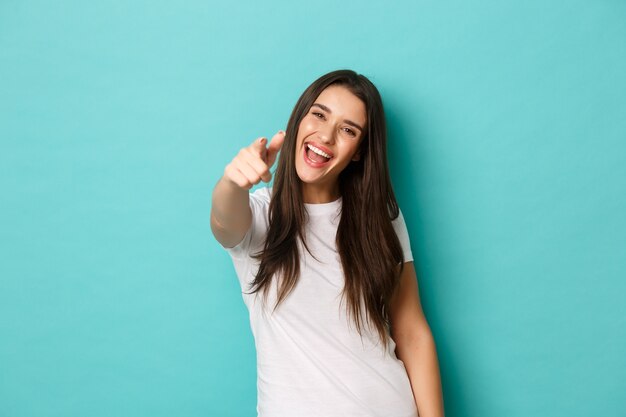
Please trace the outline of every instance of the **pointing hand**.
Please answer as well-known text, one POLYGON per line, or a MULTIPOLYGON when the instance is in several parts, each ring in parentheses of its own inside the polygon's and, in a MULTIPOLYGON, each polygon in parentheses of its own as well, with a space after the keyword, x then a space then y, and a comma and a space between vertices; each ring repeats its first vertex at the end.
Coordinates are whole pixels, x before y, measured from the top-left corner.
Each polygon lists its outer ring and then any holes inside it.
POLYGON ((269 170, 275 162, 278 153, 285 139, 285 132, 279 130, 273 137, 266 148, 267 138, 263 137, 256 139, 252 144, 245 148, 242 148, 232 161, 225 167, 224 176, 241 188, 248 189, 261 181, 268 182, 271 180, 271 174, 269 170))

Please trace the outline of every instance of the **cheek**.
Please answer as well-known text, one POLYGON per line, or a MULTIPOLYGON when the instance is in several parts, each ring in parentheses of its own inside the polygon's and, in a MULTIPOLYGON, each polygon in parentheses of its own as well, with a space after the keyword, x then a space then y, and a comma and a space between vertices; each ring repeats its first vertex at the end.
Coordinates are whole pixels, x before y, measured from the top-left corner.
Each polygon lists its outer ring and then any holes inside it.
POLYGON ((316 123, 313 119, 306 117, 301 121, 298 132, 299 132, 299 136, 303 136, 316 130, 316 123))
POLYGON ((352 154, 356 153, 359 150, 360 146, 360 142, 358 141, 353 141, 346 144, 346 152, 352 154))

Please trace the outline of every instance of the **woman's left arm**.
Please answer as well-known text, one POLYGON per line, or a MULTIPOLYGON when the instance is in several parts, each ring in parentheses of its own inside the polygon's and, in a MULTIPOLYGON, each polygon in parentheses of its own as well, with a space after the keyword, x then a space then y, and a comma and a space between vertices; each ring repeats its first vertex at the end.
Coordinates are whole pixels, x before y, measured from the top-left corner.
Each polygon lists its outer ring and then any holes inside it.
POLYGON ((399 284, 391 304, 390 312, 391 332, 396 345, 396 355, 404 364, 407 371, 420 417, 444 417, 443 399, 440 374, 435 343, 421 306, 416 274, 413 262, 406 262, 402 271, 399 284))

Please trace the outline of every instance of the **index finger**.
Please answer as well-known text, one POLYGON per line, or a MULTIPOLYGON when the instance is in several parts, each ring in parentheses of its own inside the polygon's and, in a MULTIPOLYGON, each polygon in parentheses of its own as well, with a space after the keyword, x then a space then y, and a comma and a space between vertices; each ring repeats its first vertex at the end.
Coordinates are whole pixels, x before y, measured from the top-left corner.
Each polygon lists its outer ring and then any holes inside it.
POLYGON ((257 139, 250 145, 250 149, 251 149, 257 154, 265 161, 267 153, 266 144, 267 144, 267 140, 265 137, 261 137, 257 139))

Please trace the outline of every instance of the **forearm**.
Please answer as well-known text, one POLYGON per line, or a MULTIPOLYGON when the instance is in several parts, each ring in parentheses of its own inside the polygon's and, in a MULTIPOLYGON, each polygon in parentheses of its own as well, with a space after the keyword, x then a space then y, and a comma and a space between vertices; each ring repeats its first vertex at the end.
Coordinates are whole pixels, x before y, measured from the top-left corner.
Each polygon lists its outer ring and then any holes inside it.
POLYGON ((397 355, 403 362, 407 371, 420 417, 443 417, 444 413, 443 398, 440 374, 435 343, 431 332, 424 331, 420 336, 408 341, 399 344, 396 350, 397 355))
POLYGON ((213 233, 218 241, 223 245, 227 247, 231 247, 237 244, 243 237, 250 226, 251 220, 251 213, 249 205, 249 191, 238 186, 223 176, 215 186, 212 196, 211 219, 211 226, 213 233))

